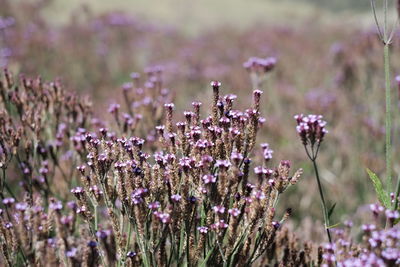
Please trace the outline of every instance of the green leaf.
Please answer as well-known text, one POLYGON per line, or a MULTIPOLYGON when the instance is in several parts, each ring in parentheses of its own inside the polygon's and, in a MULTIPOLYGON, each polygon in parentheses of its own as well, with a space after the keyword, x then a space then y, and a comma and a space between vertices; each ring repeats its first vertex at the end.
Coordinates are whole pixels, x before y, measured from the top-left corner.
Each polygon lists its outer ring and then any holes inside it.
POLYGON ((372 170, 367 169, 367 173, 368 173, 370 179, 372 180, 378 199, 385 208, 390 209, 391 205, 390 197, 388 193, 384 189, 380 180, 376 174, 371 171, 372 170))
POLYGON ((327 229, 335 228, 341 224, 340 222, 338 223, 337 223, 333 225, 328 226, 327 229))
POLYGON ((330 219, 333 213, 337 203, 334 203, 332 207, 330 209, 328 213, 328 218, 330 219))

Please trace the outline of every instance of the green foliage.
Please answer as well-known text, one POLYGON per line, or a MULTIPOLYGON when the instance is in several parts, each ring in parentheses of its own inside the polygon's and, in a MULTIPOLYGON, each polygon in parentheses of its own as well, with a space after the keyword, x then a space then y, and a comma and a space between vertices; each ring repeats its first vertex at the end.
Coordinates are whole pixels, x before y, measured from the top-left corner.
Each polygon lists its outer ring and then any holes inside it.
POLYGON ((367 169, 367 174, 368 172, 369 177, 373 183, 378 199, 385 208, 390 209, 391 203, 389 193, 385 190, 384 189, 382 183, 377 175, 371 171, 372 170, 367 169))
POLYGON ((320 7, 329 9, 335 11, 355 11, 353 10, 360 11, 365 11, 369 9, 370 8, 370 4, 369 0, 302 0, 306 2, 312 3, 319 6, 320 7))
POLYGON ((329 220, 333 214, 335 208, 337 203, 334 203, 330 209, 329 210, 328 215, 329 220))

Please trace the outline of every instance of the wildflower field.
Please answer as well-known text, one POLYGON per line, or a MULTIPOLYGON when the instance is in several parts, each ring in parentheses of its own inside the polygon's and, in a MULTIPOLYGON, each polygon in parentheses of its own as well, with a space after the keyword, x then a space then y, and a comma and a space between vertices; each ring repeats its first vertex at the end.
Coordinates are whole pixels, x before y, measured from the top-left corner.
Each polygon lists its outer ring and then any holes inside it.
POLYGON ((0 0, 0 266, 328 266, 400 266, 400 0, 334 1, 205 1, 112 1, 0 0))

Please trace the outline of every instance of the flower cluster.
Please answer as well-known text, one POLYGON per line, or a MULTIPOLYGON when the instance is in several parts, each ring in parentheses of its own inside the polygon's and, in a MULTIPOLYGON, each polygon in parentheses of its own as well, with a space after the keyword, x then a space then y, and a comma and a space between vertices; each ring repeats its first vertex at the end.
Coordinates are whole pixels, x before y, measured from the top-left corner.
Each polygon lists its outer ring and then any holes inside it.
POLYGON ((380 228, 380 223, 381 219, 391 221, 399 219, 399 211, 387 210, 378 204, 371 204, 370 209, 375 223, 363 224, 361 227, 362 243, 354 242, 351 237, 350 232, 352 225, 348 224, 345 229, 335 229, 334 234, 336 241, 332 244, 325 245, 323 252, 323 266, 341 266, 345 267, 350 266, 398 266, 400 263, 400 230, 399 226, 391 227, 384 229, 380 228))
MULTIPOLYGON (((14 192, 2 178, 1 193, 3 206, 0 217, 1 247, 5 261, 12 266, 18 261, 42 263, 50 257, 53 264, 114 264, 119 261, 131 265, 154 263, 161 265, 165 262, 203 264, 216 263, 221 264, 225 261, 251 264, 271 253, 277 256, 269 261, 278 262, 285 255, 273 245, 281 230, 282 224, 290 215, 290 208, 280 219, 276 214, 277 199, 290 186, 296 184, 302 173, 301 169, 292 174, 291 162, 284 160, 277 167, 269 166, 273 151, 265 143, 261 145, 264 160, 252 170, 252 156, 258 132, 264 120, 260 115, 260 90, 254 90, 252 107, 243 111, 234 109, 233 101, 237 98, 232 95, 220 96, 221 82, 211 82, 213 100, 209 116, 201 117, 201 102, 192 102, 192 111, 185 111, 181 121, 174 121, 175 106, 170 101, 170 95, 161 82, 161 68, 152 68, 147 71, 148 80, 144 84, 146 91, 138 84, 138 74, 132 75, 132 82, 124 84, 122 92, 126 106, 115 103, 109 107, 112 123, 92 118, 90 107, 73 95, 67 95, 60 84, 22 78, 20 89, 7 70, 0 84, 4 118, 1 130, 1 166, 8 174, 18 170, 24 175, 20 192, 14 192), (55 180, 62 177, 63 183, 55 180), (64 194, 67 188, 71 194, 64 194)), ((300 259, 299 252, 293 250, 293 262, 300 259)))
POLYGON ((310 158, 310 159, 315 160, 318 154, 320 145, 328 131, 325 127, 326 125, 326 121, 322 120, 322 115, 315 115, 311 114, 306 116, 302 114, 293 116, 297 123, 296 130, 306 150, 307 154, 310 158))
POLYGON ((249 71, 251 80, 253 87, 254 91, 255 90, 262 87, 263 82, 265 82, 267 76, 266 75, 272 71, 275 67, 277 63, 277 59, 274 57, 262 58, 254 57, 250 57, 244 64, 243 62, 243 67, 247 70, 249 71))
MULTIPOLYGON (((301 169, 291 176, 291 167, 289 161, 283 161, 276 169, 258 165, 255 170, 258 180, 255 184, 251 176, 250 167, 251 161, 250 156, 256 142, 256 136, 260 126, 261 118, 259 114, 260 90, 254 92, 254 108, 243 111, 233 109, 232 96, 220 97, 221 82, 213 81, 211 85, 214 97, 210 116, 200 117, 201 102, 193 102, 193 111, 184 111, 185 120, 174 123, 174 103, 164 103, 164 124, 155 127, 155 136, 151 138, 130 137, 101 134, 105 131, 99 128, 98 133, 86 131, 85 138, 81 138, 82 149, 87 155, 87 167, 79 166, 82 175, 83 187, 72 189, 79 207, 93 207, 104 203, 116 240, 117 258, 123 260, 130 246, 139 247, 140 260, 162 263, 170 256, 175 260, 181 258, 176 254, 181 246, 187 246, 186 261, 197 263, 204 261, 220 262, 225 258, 234 262, 251 263, 261 256, 269 247, 281 224, 288 216, 275 222, 275 208, 279 195, 283 193, 287 187, 296 183, 301 175, 301 169), (140 234, 132 240, 124 239, 126 223, 140 234), (104 192, 104 197, 100 203, 89 189, 94 187, 99 188, 104 192), (221 254, 215 251, 208 260, 204 251, 213 251, 218 243, 221 254), (263 234, 252 241, 244 236, 254 236, 258 230, 263 234), (154 253, 149 253, 148 249, 144 249, 143 244, 151 245, 154 253), (236 243, 239 250, 232 250, 236 243), (153 242, 156 237, 160 243, 153 242), (121 224, 120 216, 125 223, 121 224)), ((96 221, 96 211, 85 210, 79 214, 91 225, 96 221)), ((267 144, 262 144, 266 165, 272 157, 272 153, 267 144)), ((118 124, 118 105, 113 105, 110 109, 118 124)), ((155 107, 160 106, 157 102, 151 102, 155 107)), ((122 134, 127 132, 122 128, 122 134)), ((153 135, 151 130, 148 135, 153 135)))
POLYGON ((264 73, 270 72, 275 66, 278 60, 274 57, 262 58, 254 57, 250 57, 244 64, 243 62, 243 67, 245 68, 251 72, 264 73))

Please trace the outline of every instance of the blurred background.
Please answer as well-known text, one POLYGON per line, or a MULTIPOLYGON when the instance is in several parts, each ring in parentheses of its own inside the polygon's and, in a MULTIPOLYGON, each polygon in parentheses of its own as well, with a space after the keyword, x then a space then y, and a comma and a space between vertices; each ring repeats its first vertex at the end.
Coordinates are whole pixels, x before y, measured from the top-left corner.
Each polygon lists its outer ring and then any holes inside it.
MULTIPOLYGON (((268 142, 274 151, 274 163, 287 158, 296 167, 304 168, 305 174, 298 186, 285 195, 280 205, 293 208, 294 224, 302 224, 310 218, 320 218, 320 207, 317 190, 311 168, 295 130, 294 114, 301 113, 321 113, 328 123, 329 134, 324 142, 318 160, 330 204, 337 202, 334 223, 353 217, 367 204, 378 201, 365 171, 367 167, 384 177, 384 121, 383 48, 378 39, 369 0, 130 0, 101 1, 97 0, 24 0, 0 0, 0 67, 7 66, 14 71, 31 75, 40 75, 46 79, 60 78, 67 88, 91 97, 96 110, 101 111, 111 103, 121 98, 121 84, 130 81, 130 72, 143 72, 147 66, 163 66, 164 85, 174 92, 178 111, 189 109, 191 101, 200 100, 207 103, 210 98, 209 82, 216 79, 222 81, 224 94, 233 93, 239 96, 238 107, 245 107, 251 100, 252 89, 248 72, 242 66, 249 57, 276 57, 279 63, 263 85, 263 115, 267 120, 258 142, 268 142)), ((394 90, 394 130, 395 162, 398 162, 399 134, 398 93, 394 90)), ((396 31, 392 49, 392 75, 399 71, 399 35, 396 31)), ((390 12, 391 19, 389 25, 394 25, 396 13, 392 0, 390 12)), ((399 169, 399 164, 395 164, 395 171, 399 169)))

